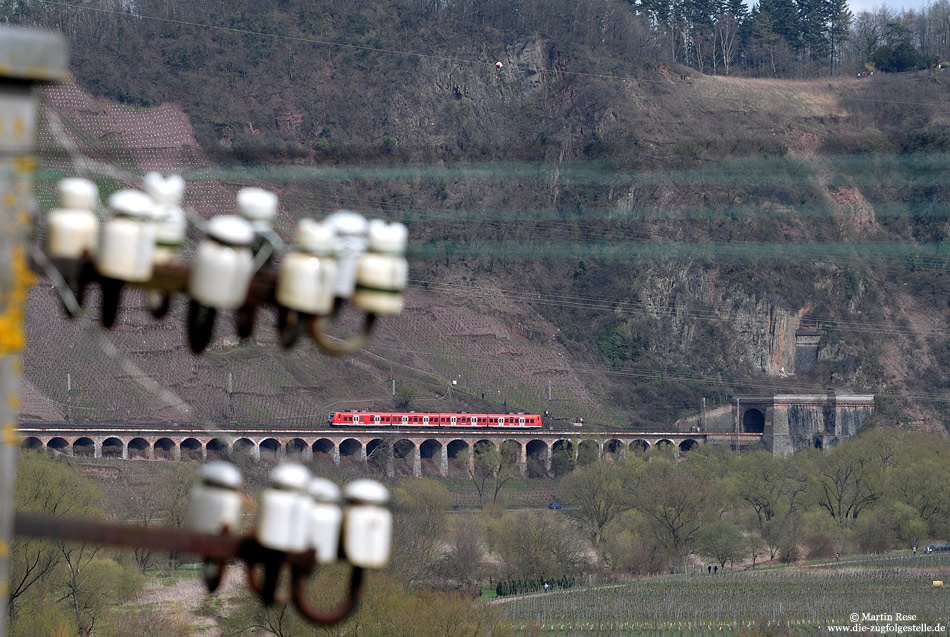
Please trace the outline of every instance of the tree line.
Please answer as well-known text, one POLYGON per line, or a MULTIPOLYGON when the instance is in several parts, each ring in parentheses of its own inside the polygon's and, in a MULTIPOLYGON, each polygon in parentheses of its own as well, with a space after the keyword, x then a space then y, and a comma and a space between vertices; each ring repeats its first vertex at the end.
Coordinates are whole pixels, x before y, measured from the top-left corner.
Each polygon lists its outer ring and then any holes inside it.
MULTIPOLYGON (((722 446, 701 447, 676 459, 670 449, 656 448, 626 457, 594 460, 565 474, 557 483, 564 511, 506 511, 504 506, 509 473, 502 460, 491 470, 503 483, 499 492, 488 489, 479 512, 445 515, 452 500, 444 485, 436 480, 406 480, 395 492, 401 528, 395 569, 417 585, 469 587, 490 582, 494 587, 513 580, 542 582, 552 576, 592 574, 607 577, 654 573, 699 566, 754 568, 766 562, 779 563, 918 547, 950 536, 950 475, 941 469, 950 453, 950 441, 932 434, 879 427, 831 450, 812 450, 782 459, 762 450, 738 454, 722 446)), ((477 454, 476 469, 488 458, 498 463, 496 451, 477 454)))
POLYGON ((884 7, 854 14, 845 0, 760 0, 750 6, 740 0, 585 0, 569 4, 538 0, 524 0, 506 3, 494 2, 406 0, 405 7, 419 15, 454 20, 453 27, 465 30, 488 26, 539 33, 555 41, 570 40, 595 50, 609 50, 638 64, 646 60, 678 62, 708 74, 803 77, 877 70, 889 72, 928 67, 941 60, 950 60, 950 3, 946 0, 936 0, 920 10, 895 11, 884 7))
MULTIPOLYGON (((483 587, 505 596, 569 587, 589 576, 618 577, 708 566, 752 569, 766 562, 786 562, 924 546, 950 537, 950 475, 946 470, 950 441, 932 434, 878 427, 829 451, 813 450, 782 459, 763 451, 736 453, 723 446, 702 446, 678 459, 663 447, 621 458, 595 459, 561 477, 556 486, 565 510, 506 510, 507 472, 500 490, 486 489, 481 510, 453 511, 452 481, 407 478, 391 483, 395 516, 393 555, 388 569, 371 577, 362 611, 339 629, 386 635, 396 617, 408 631, 421 630, 416 619, 429 616, 426 630, 504 630, 499 615, 474 603, 483 587)), ((187 628, 187 619, 129 603, 154 569, 175 574, 182 557, 112 551, 92 546, 17 537, 12 547, 11 634, 122 634, 129 626, 174 631, 187 628)), ((108 516, 147 526, 179 526, 195 470, 190 463, 148 463, 149 478, 110 486, 108 495, 73 459, 48 457, 40 452, 21 454, 17 496, 18 509, 81 517, 108 516)), ((254 629, 271 635, 297 634, 306 627, 286 606, 265 608, 245 593, 202 601, 200 612, 215 618, 223 635, 238 635, 254 629)), ((341 566, 318 572, 313 589, 315 601, 331 606, 338 592, 332 583, 346 580, 341 566)), ((245 508, 253 513, 255 494, 266 485, 266 469, 254 462, 246 465, 245 508)), ((343 480, 342 469, 321 464, 320 472, 343 480)))
MULTIPOLYGON (((78 76, 111 97, 143 104, 165 99, 181 91, 203 91, 189 78, 199 69, 216 87, 234 90, 260 69, 278 73, 274 80, 305 81, 314 73, 299 62, 323 57, 329 64, 356 63, 358 67, 380 66, 395 74, 414 68, 413 56, 373 53, 372 49, 409 52, 431 56, 469 56, 483 50, 504 50, 519 39, 542 37, 548 45, 546 65, 553 69, 630 74, 631 67, 647 69, 658 63, 678 62, 704 73, 788 77, 809 77, 870 69, 897 71, 930 66, 937 60, 950 60, 950 0, 936 0, 919 10, 894 11, 886 8, 854 14, 845 0, 761 0, 749 7, 741 0, 477 0, 401 0, 392 4, 366 0, 345 5, 297 0, 229 3, 228 10, 209 13, 203 6, 169 0, 153 0, 114 6, 112 2, 86 3, 80 9, 52 4, 0 0, 0 22, 29 24, 61 30, 70 38, 76 59, 83 61, 78 76), (111 58, 119 66, 135 64, 142 74, 137 78, 109 70, 111 58), (302 40, 273 46, 271 34, 302 40), (319 39, 325 46, 305 43, 309 39, 319 39)), ((215 124, 225 129, 235 123, 222 118, 215 124)), ((211 107, 222 97, 202 96, 211 107)))
POLYGON ((752 566, 763 561, 793 562, 803 558, 828 558, 840 554, 876 552, 925 545, 928 539, 950 537, 950 475, 938 468, 945 464, 950 444, 930 434, 876 428, 825 453, 815 449, 783 460, 763 451, 736 455, 721 448, 704 449, 679 462, 661 454, 632 457, 613 463, 599 461, 564 477, 560 487, 577 525, 598 554, 603 567, 630 573, 647 572, 699 559, 723 567, 728 563, 752 566))

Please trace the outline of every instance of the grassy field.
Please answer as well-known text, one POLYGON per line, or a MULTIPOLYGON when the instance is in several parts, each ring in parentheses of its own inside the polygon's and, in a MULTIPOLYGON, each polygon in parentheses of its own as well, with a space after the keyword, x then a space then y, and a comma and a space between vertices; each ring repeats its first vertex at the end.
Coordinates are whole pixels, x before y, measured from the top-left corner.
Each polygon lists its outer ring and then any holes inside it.
POLYGON ((950 623, 950 588, 933 588, 933 580, 950 580, 950 556, 933 556, 856 566, 852 564, 814 568, 790 568, 777 570, 724 572, 717 575, 657 576, 626 584, 574 589, 570 591, 530 596, 500 604, 517 631, 526 634, 557 635, 597 634, 610 635, 656 634, 697 635, 726 631, 738 634, 813 634, 826 631, 828 625, 850 625, 852 614, 916 616, 915 621, 864 621, 870 625, 887 623, 901 625, 950 623))
MULTIPOLYGON (((499 495, 499 504, 505 507, 526 508, 540 508, 547 507, 549 503, 557 501, 557 482, 550 479, 531 479, 518 477, 512 479, 504 485, 499 495)), ((460 509, 478 507, 478 498, 476 490, 471 479, 465 478, 450 478, 439 480, 449 491, 453 499, 453 507, 460 509)), ((492 487, 489 483, 488 491, 484 497, 484 504, 490 503, 492 496, 491 491, 492 487)))

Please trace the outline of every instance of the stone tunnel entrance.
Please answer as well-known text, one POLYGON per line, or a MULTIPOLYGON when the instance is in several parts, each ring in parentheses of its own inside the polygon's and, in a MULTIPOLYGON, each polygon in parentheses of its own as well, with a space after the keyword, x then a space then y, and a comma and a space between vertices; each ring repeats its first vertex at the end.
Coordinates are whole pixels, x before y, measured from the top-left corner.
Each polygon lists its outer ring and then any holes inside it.
POLYGON ((765 428, 765 415, 758 409, 753 408, 748 410, 743 414, 743 433, 763 433, 765 428))

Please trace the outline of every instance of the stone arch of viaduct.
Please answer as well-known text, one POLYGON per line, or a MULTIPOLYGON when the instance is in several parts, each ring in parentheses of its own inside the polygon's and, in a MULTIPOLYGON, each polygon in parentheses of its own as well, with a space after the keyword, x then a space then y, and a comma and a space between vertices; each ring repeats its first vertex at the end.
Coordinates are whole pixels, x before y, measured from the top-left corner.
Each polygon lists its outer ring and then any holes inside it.
POLYGON ((560 453, 590 459, 644 452, 654 446, 670 445, 675 454, 690 451, 705 442, 705 435, 696 433, 640 434, 629 432, 610 434, 578 434, 574 432, 441 432, 397 431, 391 432, 321 431, 147 431, 81 431, 20 429, 24 449, 43 449, 72 456, 154 460, 204 460, 245 454, 257 460, 295 458, 302 460, 373 465, 390 476, 400 473, 415 475, 448 475, 473 469, 475 454, 470 452, 490 444, 518 465, 522 473, 530 473, 532 468, 550 471, 553 454, 560 453))

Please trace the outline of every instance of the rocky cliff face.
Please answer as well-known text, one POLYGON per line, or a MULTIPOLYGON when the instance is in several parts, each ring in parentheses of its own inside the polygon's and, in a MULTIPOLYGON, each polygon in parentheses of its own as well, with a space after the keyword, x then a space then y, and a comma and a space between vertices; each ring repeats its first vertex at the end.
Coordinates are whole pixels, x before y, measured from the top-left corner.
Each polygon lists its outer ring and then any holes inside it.
MULTIPOLYGON (((670 422, 693 411, 707 395, 711 406, 746 388, 857 386, 909 397, 887 417, 938 421, 942 416, 913 397, 949 386, 944 278, 939 262, 911 254, 913 247, 945 238, 948 229, 926 211, 888 216, 874 209, 914 200, 937 206, 947 198, 941 187, 909 181, 894 187, 878 186, 895 171, 880 156, 858 161, 825 152, 834 143, 855 139, 878 113, 859 111, 900 77, 862 83, 846 80, 804 82, 708 77, 652 62, 633 67, 597 57, 597 50, 572 50, 539 36, 506 39, 495 32, 492 46, 401 59, 363 54, 305 58, 245 74, 247 86, 231 87, 247 100, 226 100, 225 74, 209 76, 205 67, 177 72, 174 90, 137 89, 180 105, 138 111, 90 100, 51 100, 84 154, 135 173, 147 167, 170 168, 186 160, 198 177, 187 201, 202 215, 232 211, 235 188, 252 182, 277 190, 283 202, 278 228, 288 239, 297 217, 322 215, 341 205, 408 223, 413 243, 413 305, 385 336, 386 348, 350 362, 279 358, 265 339, 251 355, 223 340, 211 358, 198 361, 157 352, 159 343, 181 347, 178 325, 165 331, 130 320, 121 339, 158 365, 154 373, 195 396, 213 385, 209 418, 221 420, 230 412, 223 380, 237 369, 245 385, 234 402, 254 421, 303 419, 336 400, 391 404, 389 379, 397 375, 418 404, 459 409, 557 410, 609 426, 670 422), (208 152, 225 149, 245 161, 285 161, 283 168, 334 168, 338 177, 223 168, 224 179, 207 178, 208 152), (822 330, 816 366, 804 374, 795 368, 795 334, 805 324, 822 330), (840 256, 837 249, 860 241, 906 246, 904 257, 840 256), (271 413, 261 405, 308 392, 311 398, 284 401, 286 412, 271 413), (466 391, 445 391, 458 376, 473 379, 466 391), (170 371, 180 362, 190 368, 183 381, 174 380, 170 371), (814 254, 796 253, 797 246, 819 246, 814 254)), ((63 396, 55 347, 35 346, 46 370, 33 386, 60 406, 75 398, 74 413, 94 413, 102 401, 63 396)), ((118 385, 114 371, 87 355, 79 364, 103 391, 118 385)), ((46 298, 33 338, 46 342, 61 329, 46 298)), ((923 101, 943 97, 949 76, 918 86, 923 101)), ((155 411, 128 400, 115 413, 155 411)), ((879 136, 897 145, 903 132, 888 129, 879 136)), ((52 141, 50 157, 65 158, 52 141)), ((51 183, 41 193, 50 206, 51 183)))

